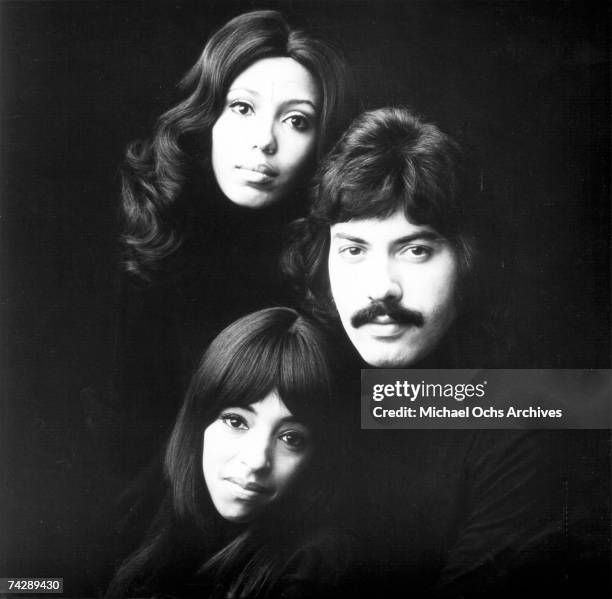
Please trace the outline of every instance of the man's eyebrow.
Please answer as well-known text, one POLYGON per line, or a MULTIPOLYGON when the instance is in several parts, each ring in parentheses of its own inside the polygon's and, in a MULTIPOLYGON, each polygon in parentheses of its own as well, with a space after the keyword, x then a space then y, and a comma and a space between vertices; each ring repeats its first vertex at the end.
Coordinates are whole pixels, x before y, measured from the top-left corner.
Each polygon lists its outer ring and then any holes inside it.
MULTIPOLYGON (((392 240, 392 244, 396 245, 400 245, 412 242, 416 240, 433 241, 441 241, 445 238, 433 231, 426 230, 422 230, 411 234, 403 236, 397 239, 392 240)), ((332 239, 341 239, 360 244, 368 244, 368 241, 355 236, 340 232, 337 232, 332 235, 332 239)))
POLYGON ((401 245, 412 242, 417 240, 430 241, 443 241, 445 238, 439 234, 433 231, 426 230, 422 230, 402 237, 393 241, 393 244, 397 245, 401 245))
POLYGON ((340 239, 360 244, 366 244, 369 243, 365 240, 355 236, 340 232, 336 232, 332 235, 332 239, 340 239))

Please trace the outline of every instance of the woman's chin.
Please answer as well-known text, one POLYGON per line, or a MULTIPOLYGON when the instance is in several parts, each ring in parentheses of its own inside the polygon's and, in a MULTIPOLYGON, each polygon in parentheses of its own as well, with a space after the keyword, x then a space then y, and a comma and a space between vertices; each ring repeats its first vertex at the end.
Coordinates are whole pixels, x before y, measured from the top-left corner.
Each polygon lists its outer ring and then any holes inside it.
POLYGON ((256 210, 260 210, 265 209, 277 203, 280 198, 280 194, 275 190, 268 190, 259 188, 256 186, 245 185, 233 190, 229 193, 224 193, 225 197, 234 204, 241 207, 256 210))
POLYGON ((246 509, 243 507, 238 506, 225 510, 219 514, 228 522, 236 524, 248 524, 257 516, 260 511, 259 509, 251 508, 246 509))

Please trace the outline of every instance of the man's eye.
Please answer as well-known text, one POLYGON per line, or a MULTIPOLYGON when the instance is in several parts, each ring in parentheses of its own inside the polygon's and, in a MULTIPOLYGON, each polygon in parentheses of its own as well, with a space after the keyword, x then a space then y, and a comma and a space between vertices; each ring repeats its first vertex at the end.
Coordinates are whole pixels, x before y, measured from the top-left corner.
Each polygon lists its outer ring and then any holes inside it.
POLYGON ((425 259, 429 257, 433 252, 432 248, 422 245, 414 245, 406 248, 402 253, 410 257, 420 259, 425 259))
POLYGON ((253 111, 253 109, 248 103, 240 101, 237 101, 230 103, 229 108, 234 112, 241 115, 245 116, 251 114, 253 111))
POLYGON ((293 129, 300 131, 305 131, 311 128, 310 120, 304 116, 295 114, 297 115, 291 115, 286 118, 284 122, 289 124, 293 129))
POLYGON ((244 430, 249 429, 246 420, 241 416, 237 414, 231 413, 224 413, 218 418, 223 422, 229 427, 233 429, 240 429, 244 430))
POLYGON ((296 431, 289 431, 282 433, 279 437, 284 444, 292 450, 295 451, 300 450, 305 448, 307 442, 306 437, 303 433, 296 431))
POLYGON ((356 246, 348 246, 340 248, 339 253, 347 257, 357 257, 363 255, 363 248, 356 246))

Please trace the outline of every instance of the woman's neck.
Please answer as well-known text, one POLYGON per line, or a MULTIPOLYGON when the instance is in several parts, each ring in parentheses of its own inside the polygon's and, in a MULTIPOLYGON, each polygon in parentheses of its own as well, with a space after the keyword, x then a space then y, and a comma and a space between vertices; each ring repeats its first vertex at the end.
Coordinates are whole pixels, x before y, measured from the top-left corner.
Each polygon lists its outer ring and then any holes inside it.
POLYGON ((203 198, 202 213, 206 220, 212 219, 220 224, 228 225, 259 232, 277 232, 294 219, 299 217, 303 209, 303 202, 299 202, 295 195, 283 199, 268 207, 262 208, 252 208, 239 205, 233 202, 225 196, 215 183, 208 198, 203 198))

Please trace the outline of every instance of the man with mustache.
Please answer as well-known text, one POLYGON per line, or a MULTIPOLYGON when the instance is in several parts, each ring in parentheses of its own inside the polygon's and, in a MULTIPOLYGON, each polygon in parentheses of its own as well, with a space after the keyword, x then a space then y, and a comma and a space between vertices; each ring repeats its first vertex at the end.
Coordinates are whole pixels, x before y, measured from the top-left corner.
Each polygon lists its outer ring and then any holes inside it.
POLYGON ((478 210, 472 210, 466 202, 478 202, 480 193, 465 175, 458 146, 434 125, 423 121, 405 109, 387 108, 365 113, 356 119, 321 167, 318 176, 310 215, 295 224, 294 242, 285 254, 285 269, 299 285, 307 309, 322 321, 334 324, 339 319, 348 337, 363 360, 369 366, 395 368, 419 366, 456 367, 459 355, 462 367, 482 366, 480 356, 492 354, 484 351, 484 331, 490 330, 484 285, 490 278, 479 277, 475 237, 478 210))
POLYGON ((346 333, 364 360, 371 366, 397 368, 410 366, 421 361, 434 351, 455 318, 457 299, 458 258, 452 244, 431 226, 414 224, 399 207, 392 215, 384 219, 368 218, 333 224, 330 230, 330 245, 328 266, 332 295, 346 333))
MULTIPOLYGON (((505 345, 494 325, 489 276, 484 276, 484 263, 496 260, 490 249, 478 255, 477 232, 483 230, 480 184, 470 185, 457 144, 433 125, 402 108, 386 108, 364 113, 356 119, 323 163, 316 178, 309 216, 294 224, 294 237, 284 256, 285 271, 297 282, 307 310, 334 332, 342 328, 358 355, 339 349, 341 387, 349 391, 347 399, 358 397, 359 369, 365 366, 384 368, 470 368, 488 366, 505 345)), ((402 431, 358 430, 358 423, 349 424, 353 464, 348 464, 345 478, 338 483, 348 497, 343 510, 347 526, 358 540, 354 587, 380 595, 396 595, 409 579, 411 594, 420 597, 524 596, 536 590, 555 591, 562 578, 555 566, 562 487, 554 471, 554 445, 532 433, 512 431, 402 431)), ((347 422, 353 412, 347 404, 347 422)))

